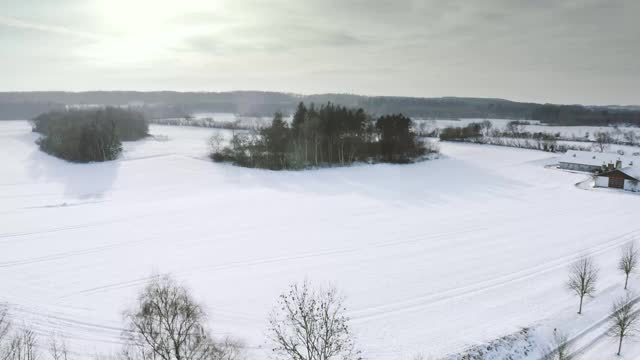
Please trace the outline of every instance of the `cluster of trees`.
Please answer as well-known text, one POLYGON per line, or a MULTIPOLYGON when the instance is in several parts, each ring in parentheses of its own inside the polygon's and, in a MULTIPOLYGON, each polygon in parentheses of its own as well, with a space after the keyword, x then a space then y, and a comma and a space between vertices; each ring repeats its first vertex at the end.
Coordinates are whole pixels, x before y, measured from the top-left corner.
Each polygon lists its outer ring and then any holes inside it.
POLYGON ((308 107, 300 102, 290 124, 285 121, 281 113, 276 113, 270 126, 261 129, 255 132, 242 132, 233 136, 230 147, 212 149, 211 158, 216 161, 231 162, 241 166, 274 169, 299 169, 314 166, 335 165, 347 165, 356 162, 377 162, 408 163, 430 152, 436 152, 435 148, 428 148, 416 137, 411 119, 400 114, 383 116, 375 120, 362 109, 351 109, 329 103, 316 108, 313 103, 308 107))
MULTIPOLYGON (((617 355, 621 355, 623 340, 628 337, 637 332, 640 319, 640 310, 636 308, 637 299, 628 293, 625 296, 615 301, 612 307, 612 312, 610 316, 610 328, 607 334, 618 339, 618 344, 617 355)), ((578 314, 582 314, 584 297, 593 297, 596 291, 596 284, 598 280, 599 269, 590 257, 583 257, 571 266, 569 278, 567 285, 568 289, 577 295, 579 302, 578 314)), ((624 291, 628 290, 628 284, 629 276, 637 270, 640 253, 635 249, 633 242, 624 247, 621 253, 618 264, 618 270, 625 276, 624 291)))
MULTIPOLYGON (((105 354, 107 358, 119 360, 246 360, 245 346, 241 341, 229 337, 221 339, 212 336, 205 310, 192 296, 187 288, 167 276, 156 276, 140 293, 136 304, 124 313, 125 325, 122 336, 124 343, 121 351, 116 354, 105 354)), ((267 332, 275 358, 285 360, 362 360, 361 353, 356 347, 344 305, 344 298, 333 288, 315 288, 306 281, 300 284, 294 283, 281 295, 269 316, 269 326, 267 332)), ((40 336, 26 324, 15 330, 7 309, 0 305, 0 360, 40 360, 45 355, 52 360, 73 360, 73 352, 69 350, 63 338, 56 334, 51 336, 47 345, 42 347, 40 336)))
POLYGON ((122 150, 121 141, 131 141, 140 139, 148 135, 148 125, 143 115, 139 112, 112 107, 98 109, 53 111, 42 114, 33 119, 33 131, 43 135, 38 141, 41 150, 53 155, 70 161, 77 162, 108 161, 116 159, 122 150))

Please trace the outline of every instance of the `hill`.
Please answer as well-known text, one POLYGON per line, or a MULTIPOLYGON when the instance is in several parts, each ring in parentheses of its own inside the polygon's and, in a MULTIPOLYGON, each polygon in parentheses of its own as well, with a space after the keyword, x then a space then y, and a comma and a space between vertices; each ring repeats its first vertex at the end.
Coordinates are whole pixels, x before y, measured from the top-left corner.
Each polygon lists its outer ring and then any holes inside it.
POLYGON ((196 112, 221 112, 257 116, 269 116, 278 111, 291 114, 299 102, 322 104, 329 102, 350 107, 360 107, 375 115, 383 115, 401 113, 413 117, 440 119, 483 118, 536 120, 555 125, 600 125, 623 124, 640 125, 640 109, 632 106, 605 106, 600 107, 577 105, 537 104, 489 98, 469 98, 451 97, 429 98, 377 96, 373 97, 349 94, 330 94, 302 95, 286 93, 250 91, 214 92, 176 92, 170 91, 148 92, 121 91, 61 92, 0 92, 0 120, 21 119, 30 119, 43 112, 73 106, 87 107, 94 106, 132 106, 140 109, 150 118, 180 117, 196 112))

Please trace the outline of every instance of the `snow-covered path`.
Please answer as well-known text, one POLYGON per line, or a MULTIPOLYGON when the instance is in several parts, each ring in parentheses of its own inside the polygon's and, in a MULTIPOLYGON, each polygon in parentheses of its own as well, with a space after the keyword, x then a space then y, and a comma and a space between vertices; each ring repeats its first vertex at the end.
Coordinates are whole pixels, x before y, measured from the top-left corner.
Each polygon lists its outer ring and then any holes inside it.
MULTIPOLYGON (((370 359, 410 359, 414 355, 439 356, 531 326, 550 324, 561 315, 575 313, 576 299, 564 289, 568 265, 582 254, 592 254, 602 269, 598 297, 585 303, 587 314, 591 303, 614 296, 623 279, 615 268, 620 246, 640 236, 640 197, 610 192, 586 191, 573 186, 585 177, 543 167, 554 160, 551 153, 464 144, 442 144, 443 159, 411 165, 381 165, 299 172, 270 172, 210 163, 206 158, 206 139, 214 130, 152 126, 152 133, 169 135, 169 141, 147 140, 126 145, 122 161, 82 165, 66 163, 39 152, 26 122, 0 122, 0 274, 0 300, 11 303, 15 317, 24 317, 44 335, 55 329, 74 339, 73 346, 85 355, 116 350, 120 335, 122 311, 135 300, 136 292, 153 273, 170 273, 187 284, 209 310, 215 334, 241 337, 254 349, 265 345, 266 317, 278 294, 291 282, 306 278, 317 283, 333 283, 344 293, 360 346, 370 359)), ((264 357, 265 352, 255 349, 253 356, 264 357)))

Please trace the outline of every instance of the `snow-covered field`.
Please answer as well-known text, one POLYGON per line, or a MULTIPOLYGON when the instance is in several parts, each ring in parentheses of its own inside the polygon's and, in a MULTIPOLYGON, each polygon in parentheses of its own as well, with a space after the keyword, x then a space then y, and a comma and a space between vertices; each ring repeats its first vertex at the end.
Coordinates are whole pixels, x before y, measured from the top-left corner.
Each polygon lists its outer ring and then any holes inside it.
MULTIPOLYGON (((126 145, 122 160, 98 164, 70 164, 39 152, 27 122, 0 122, 0 301, 10 302, 14 316, 35 327, 43 337, 55 330, 72 339, 72 345, 84 358, 118 349, 122 311, 135 301, 136 293, 152 274, 169 273, 187 284, 209 311, 214 333, 245 339, 255 359, 266 358, 266 318, 277 297, 291 282, 306 279, 319 284, 333 284, 344 293, 359 345, 368 359, 412 359, 417 353, 435 359, 532 326, 541 340, 556 328, 572 337, 606 317, 614 298, 622 293, 623 278, 615 268, 620 246, 640 236, 640 197, 609 190, 584 190, 573 186, 587 176, 544 167, 554 162, 553 153, 481 145, 442 143, 442 159, 410 165, 380 165, 298 172, 276 172, 241 168, 208 162, 206 139, 216 130, 157 126, 150 127, 153 135, 167 135, 165 141, 150 139, 126 145), (602 270, 596 298, 587 300, 583 316, 576 315, 577 299, 564 288, 569 264, 581 255, 592 254, 602 270)), ((579 340, 588 346, 582 359, 615 359, 615 344, 596 336, 602 332, 596 327, 579 340)), ((640 345, 628 341, 624 359, 640 358, 640 345)), ((635 275, 630 288, 640 289, 640 282, 635 275)))

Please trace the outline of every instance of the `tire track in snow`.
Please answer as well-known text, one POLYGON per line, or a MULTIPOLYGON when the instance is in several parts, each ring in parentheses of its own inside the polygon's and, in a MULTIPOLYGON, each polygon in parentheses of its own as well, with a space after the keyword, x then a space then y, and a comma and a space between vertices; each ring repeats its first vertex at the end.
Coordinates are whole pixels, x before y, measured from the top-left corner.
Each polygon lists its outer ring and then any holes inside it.
POLYGON ((470 285, 451 289, 414 298, 373 307, 352 311, 350 315, 354 322, 367 321, 399 313, 415 311, 444 302, 466 297, 521 281, 565 267, 585 255, 598 255, 618 248, 622 245, 635 239, 640 230, 634 230, 620 236, 587 249, 581 253, 561 257, 551 261, 509 274, 470 285))
MULTIPOLYGON (((529 278, 565 266, 575 260, 575 255, 560 258, 528 269, 470 286, 445 291, 409 300, 367 309, 351 312, 354 321, 364 321, 404 311, 413 311, 448 300, 468 296, 529 278)), ((301 260, 315 257, 340 255, 358 251, 362 251, 363 247, 331 250, 295 255, 234 262, 182 271, 174 274, 183 276, 189 273, 206 270, 219 271, 234 268, 301 260)), ((119 337, 122 329, 99 324, 79 321, 60 316, 52 315, 44 312, 30 311, 33 316, 43 318, 38 322, 44 327, 51 327, 50 320, 57 324, 63 323, 67 325, 64 329, 93 333, 104 333, 110 337, 119 337)), ((90 294, 122 288, 127 288, 142 285, 148 282, 154 276, 150 276, 123 282, 101 286, 66 295, 61 298, 66 298, 81 294, 90 294)), ((470 232, 476 231, 478 227, 474 226, 459 231, 439 233, 431 236, 381 242, 371 247, 380 247, 395 246, 410 243, 414 243, 470 232)), ((639 230, 635 230, 613 239, 603 244, 596 245, 584 251, 587 253, 598 254, 611 250, 630 240, 639 230)))
MULTIPOLYGON (((454 299, 466 297, 481 292, 490 290, 565 267, 584 254, 562 257, 531 268, 469 286, 449 290, 404 301, 361 310, 351 311, 350 314, 354 322, 366 321, 399 313, 414 311, 454 299)), ((242 261, 182 271, 172 274, 176 276, 185 276, 190 273, 206 270, 218 271, 240 267, 293 261, 316 257, 339 255, 361 250, 361 248, 346 249, 318 252, 294 256, 280 257, 242 261)), ((60 299, 67 298, 78 295, 88 295, 118 289, 137 287, 147 283, 155 276, 148 276, 141 278, 87 289, 60 297, 60 299)), ((621 245, 632 240, 640 230, 635 230, 613 239, 605 243, 586 249, 583 253, 594 255, 600 254, 617 248, 621 245)), ((115 328, 98 324, 83 322, 43 313, 40 315, 49 319, 59 319, 76 328, 100 332, 115 328)), ((384 247, 449 236, 453 233, 447 232, 421 239, 404 240, 379 243, 374 247, 384 247)), ((458 233, 475 231, 475 227, 470 227, 462 231, 454 232, 458 233)))
POLYGON ((72 251, 58 253, 32 258, 10 261, 0 262, 0 268, 6 268, 15 266, 36 264, 43 262, 59 260, 75 256, 78 256, 96 253, 120 247, 142 242, 147 240, 140 240, 136 241, 123 242, 107 245, 72 251))
POLYGON ((0 241, 0 244, 8 243, 12 241, 11 238, 18 237, 28 236, 33 235, 42 235, 71 230, 90 228, 98 226, 102 226, 112 224, 123 222, 127 222, 128 219, 117 219, 105 221, 101 221, 76 225, 57 227, 39 231, 31 231, 0 234, 0 239, 4 238, 8 238, 11 240, 0 241))
MULTIPOLYGON (((416 237, 409 239, 382 242, 371 246, 364 246, 305 253, 291 256, 283 256, 267 258, 261 258, 250 260, 237 261, 223 264, 203 266, 192 269, 171 273, 175 276, 184 276, 188 274, 203 271, 220 271, 251 266, 283 263, 289 261, 296 261, 327 256, 343 255, 351 253, 361 252, 364 249, 378 248, 408 244, 440 238, 445 238, 456 235, 477 231, 481 227, 473 226, 465 229, 452 232, 446 232, 435 234, 425 237, 416 237)), ((155 277, 153 275, 127 281, 114 283, 83 290, 59 297, 63 299, 82 294, 90 294, 117 289, 128 288, 138 286, 146 283, 155 277)))
POLYGON ((125 336, 127 332, 126 329, 119 326, 112 326, 91 322, 77 320, 68 316, 55 315, 52 311, 36 309, 22 304, 9 303, 10 307, 10 317, 13 318, 14 314, 18 314, 17 318, 23 320, 14 324, 17 329, 23 328, 31 330, 44 339, 49 338, 52 334, 57 333, 64 334, 65 340, 78 340, 92 343, 99 342, 107 344, 120 345, 124 343, 125 336))
POLYGON ((28 231, 8 233, 0 233, 0 239, 8 239, 0 241, 0 244, 12 243, 14 237, 15 238, 36 235, 44 235, 53 233, 98 227, 114 224, 123 223, 133 223, 137 222, 141 219, 151 218, 155 218, 159 216, 167 216, 182 212, 184 210, 170 210, 166 211, 161 211, 154 213, 140 214, 136 214, 135 218, 127 217, 120 217, 107 220, 91 222, 75 225, 64 226, 58 227, 54 227, 37 231, 28 231))

